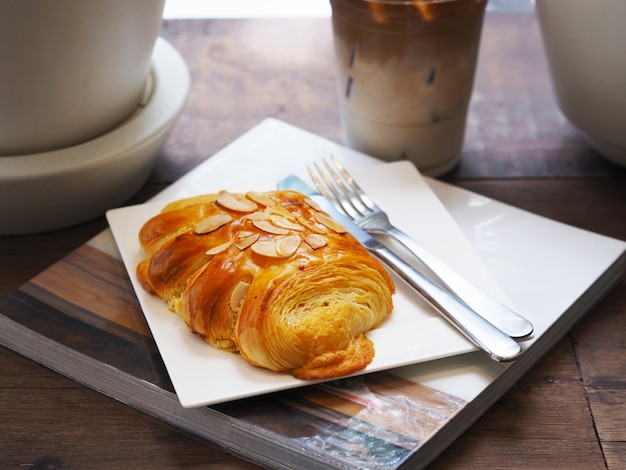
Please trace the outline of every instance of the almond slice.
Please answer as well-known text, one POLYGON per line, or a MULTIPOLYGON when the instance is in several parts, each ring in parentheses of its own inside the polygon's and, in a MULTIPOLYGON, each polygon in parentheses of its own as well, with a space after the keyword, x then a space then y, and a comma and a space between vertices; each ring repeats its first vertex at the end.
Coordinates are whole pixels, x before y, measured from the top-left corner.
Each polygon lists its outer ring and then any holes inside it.
POLYGON ((328 229, 325 227, 321 225, 319 225, 303 217, 299 217, 301 218, 298 218, 298 222, 307 228, 312 231, 320 234, 324 234, 328 233, 328 229))
POLYGON ((294 221, 298 218, 294 214, 284 207, 282 206, 276 206, 271 208, 270 213, 271 214, 282 216, 293 221, 294 221))
POLYGON ((253 201, 257 203, 266 207, 274 207, 277 203, 267 195, 265 194, 253 191, 251 191, 246 193, 246 196, 253 201))
POLYGON ((254 226, 261 230, 271 234, 280 235, 288 234, 289 230, 275 225, 269 220, 253 220, 252 222, 254 226))
POLYGON ((234 242, 235 246, 241 250, 243 250, 247 248, 257 241, 259 239, 260 235, 257 233, 253 233, 247 237, 239 238, 234 242))
POLYGON ((233 311, 238 313, 240 311, 250 286, 250 283, 243 281, 239 281, 231 293, 230 302, 230 306, 233 311))
POLYGON ((247 238, 248 237, 255 234, 255 232, 245 230, 241 230, 236 234, 236 238, 239 239, 247 238))
POLYGON ((246 216, 247 219, 252 221, 259 220, 269 220, 270 216, 270 214, 266 212, 262 211, 257 211, 252 213, 251 213, 246 216))
POLYGON ((292 256, 296 252, 300 245, 302 241, 301 237, 297 235, 290 235, 277 240, 276 248, 277 254, 281 257, 286 258, 292 256))
POLYGON ((224 243, 209 249, 205 253, 205 254, 210 255, 215 255, 220 253, 226 250, 232 245, 232 241, 231 241, 224 243))
POLYGON ((315 212, 313 215, 317 222, 318 222, 338 233, 345 233, 348 231, 341 224, 332 218, 328 215, 322 212, 315 212))
POLYGON ((277 244, 275 240, 259 240, 254 243, 251 246, 252 251, 260 255, 268 257, 277 258, 279 257, 277 250, 277 244))
POLYGON ((300 231, 304 231, 305 229, 303 226, 294 221, 289 220, 288 218, 277 215, 271 215, 270 220, 273 224, 279 227, 289 230, 300 231))
POLYGON ((213 214, 201 220, 195 228, 194 233, 199 235, 209 233, 232 221, 232 217, 228 214, 224 213, 216 213, 218 214, 213 214))
POLYGON ((303 237, 305 241, 313 250, 323 247, 327 245, 327 238, 320 234, 314 233, 312 234, 308 234, 303 237))
POLYGON ((218 203, 223 206, 234 211, 247 213, 256 211, 258 207, 255 202, 245 197, 245 195, 235 193, 231 193, 223 190, 218 193, 217 200, 218 203))
POLYGON ((305 198, 304 201, 305 204, 317 211, 322 211, 321 207, 313 200, 309 198, 305 198))

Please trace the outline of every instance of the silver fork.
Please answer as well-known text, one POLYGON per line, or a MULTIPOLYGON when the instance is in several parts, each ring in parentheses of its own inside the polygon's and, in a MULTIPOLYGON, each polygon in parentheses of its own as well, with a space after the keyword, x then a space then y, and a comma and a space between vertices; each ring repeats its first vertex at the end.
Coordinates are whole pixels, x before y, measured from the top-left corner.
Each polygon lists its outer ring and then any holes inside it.
POLYGON ((407 248, 423 265, 427 267, 440 283, 452 293, 496 327, 513 338, 520 339, 527 337, 533 332, 533 324, 476 287, 405 233, 390 223, 388 216, 360 187, 335 156, 331 156, 334 167, 324 159, 325 172, 318 164, 314 162, 315 172, 311 167, 307 167, 310 175, 318 189, 337 209, 351 219, 366 232, 391 236, 407 248))

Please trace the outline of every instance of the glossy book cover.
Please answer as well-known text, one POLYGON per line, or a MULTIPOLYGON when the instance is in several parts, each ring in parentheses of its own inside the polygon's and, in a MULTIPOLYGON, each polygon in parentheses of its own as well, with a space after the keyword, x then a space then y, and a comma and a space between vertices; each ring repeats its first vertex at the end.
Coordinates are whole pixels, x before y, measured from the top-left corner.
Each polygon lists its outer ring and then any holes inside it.
MULTIPOLYGON (((411 365, 315 385, 288 387, 279 391, 197 407, 183 407, 145 317, 111 231, 107 229, 0 301, 0 343, 54 370, 122 402, 223 446, 230 452, 271 468, 424 468, 474 422, 619 281, 624 268, 626 243, 557 223, 437 181, 423 179, 446 212, 465 240, 460 258, 480 259, 509 301, 535 324, 535 335, 523 343, 525 352, 519 360, 506 364, 495 362, 473 347, 411 365)), ((268 186, 287 172, 301 173, 304 162, 335 152, 353 167, 380 166, 379 162, 276 120, 267 120, 188 174, 157 197, 156 201, 184 196, 235 174, 238 184, 248 185, 252 178, 262 178, 268 186), (258 155, 266 155, 275 163, 259 162, 258 155)))

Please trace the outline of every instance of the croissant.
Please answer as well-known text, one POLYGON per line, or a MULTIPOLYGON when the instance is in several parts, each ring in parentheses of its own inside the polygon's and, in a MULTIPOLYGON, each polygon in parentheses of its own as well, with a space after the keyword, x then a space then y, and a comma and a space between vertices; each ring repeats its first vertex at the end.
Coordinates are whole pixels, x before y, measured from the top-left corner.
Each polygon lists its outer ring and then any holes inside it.
POLYGON ((325 213, 307 196, 293 191, 251 192, 245 194, 222 191, 216 194, 203 195, 171 203, 141 227, 139 239, 145 259, 137 265, 137 276, 144 289, 167 302, 169 309, 178 314, 191 330, 216 348, 238 353, 251 364, 279 372, 287 372, 300 379, 323 379, 340 377, 365 368, 374 358, 374 345, 364 334, 379 325, 391 312, 394 284, 389 274, 345 228, 325 213))

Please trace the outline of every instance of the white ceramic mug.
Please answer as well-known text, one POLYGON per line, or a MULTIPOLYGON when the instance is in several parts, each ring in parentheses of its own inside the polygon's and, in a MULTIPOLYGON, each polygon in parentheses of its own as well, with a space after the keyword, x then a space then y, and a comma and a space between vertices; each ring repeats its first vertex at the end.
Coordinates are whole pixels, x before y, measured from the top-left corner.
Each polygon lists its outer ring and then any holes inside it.
POLYGON ((607 158, 626 167, 626 0, 536 0, 536 8, 550 72, 558 104, 564 115, 586 138, 592 147, 607 158))
POLYGON ((164 0, 0 0, 0 156, 21 155, 45 152, 79 144, 109 131, 135 110, 142 96, 150 71, 153 48, 160 29, 164 0))

